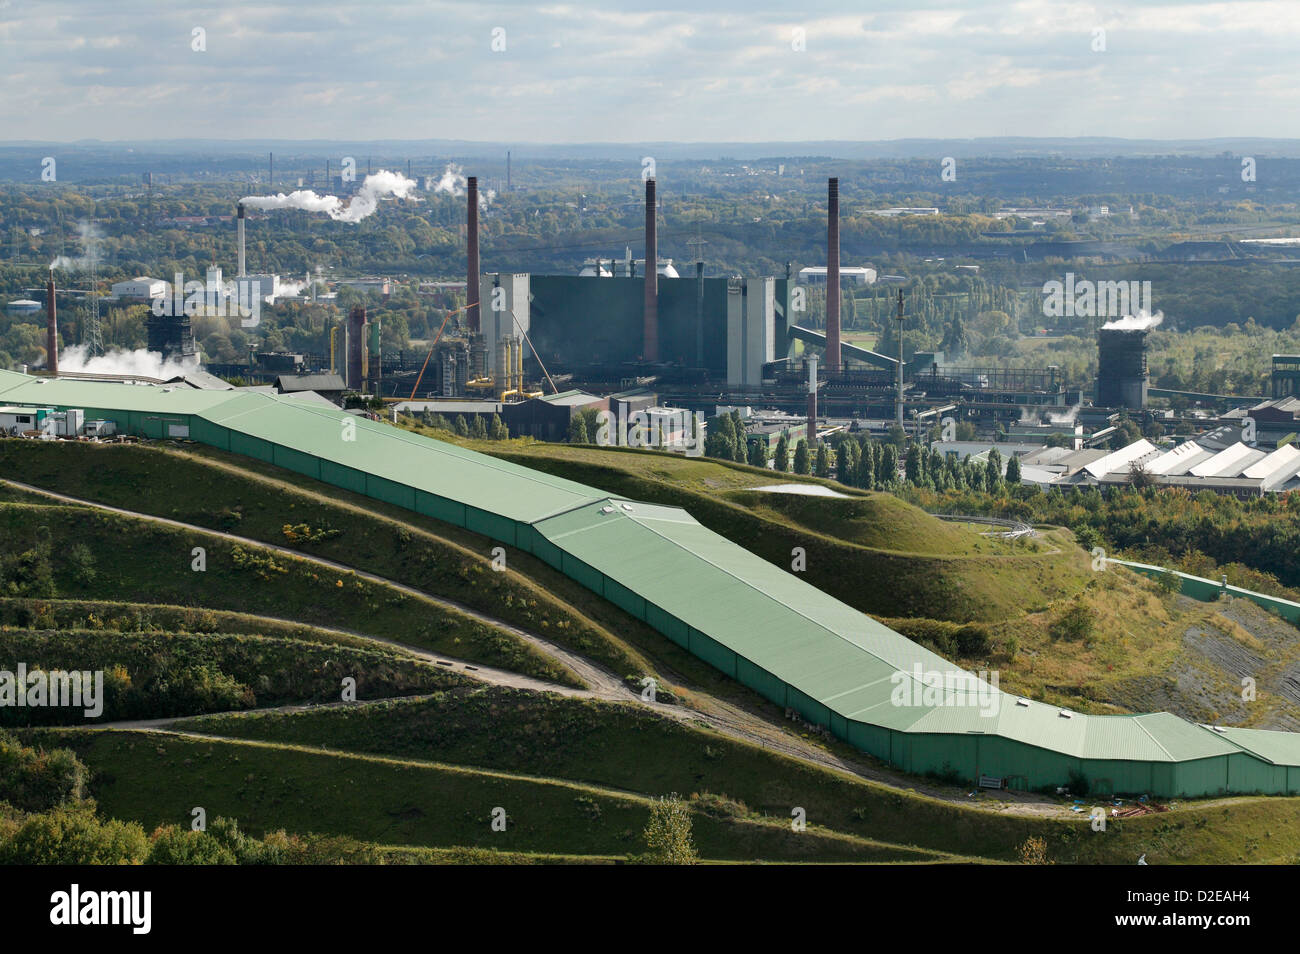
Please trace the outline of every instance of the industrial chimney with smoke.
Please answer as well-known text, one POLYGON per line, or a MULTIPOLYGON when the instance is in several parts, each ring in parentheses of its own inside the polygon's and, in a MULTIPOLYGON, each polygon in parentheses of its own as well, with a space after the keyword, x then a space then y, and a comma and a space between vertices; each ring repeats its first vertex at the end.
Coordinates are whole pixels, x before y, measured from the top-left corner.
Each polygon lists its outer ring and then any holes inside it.
POLYGON ((656 212, 656 182, 654 178, 647 178, 645 186, 645 234, 646 250, 644 274, 644 359, 648 362, 657 362, 659 358, 658 301, 658 266, 656 212))
POLYGON ((47 285, 47 369, 51 376, 58 376, 58 338, 56 292, 56 287, 52 270, 47 285))
POLYGON ((826 360, 827 370, 832 373, 841 371, 841 338, 840 315, 841 295, 840 280, 839 201, 839 184, 837 176, 828 179, 828 227, 826 293, 826 360))
POLYGON ((478 180, 475 175, 467 178, 467 290, 467 325, 471 333, 478 334, 481 329, 480 302, 480 271, 478 221, 478 180))

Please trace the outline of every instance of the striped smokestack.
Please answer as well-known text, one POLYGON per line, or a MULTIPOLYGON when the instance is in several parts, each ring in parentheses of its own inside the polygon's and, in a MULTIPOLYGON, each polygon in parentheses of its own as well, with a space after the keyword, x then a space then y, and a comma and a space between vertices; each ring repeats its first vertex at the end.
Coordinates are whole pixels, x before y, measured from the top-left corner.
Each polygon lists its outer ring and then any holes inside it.
POLYGON ((645 187, 646 203, 645 235, 646 249, 644 284, 645 293, 644 316, 644 359, 649 362, 659 361, 657 275, 656 183, 654 178, 647 178, 645 187))
POLYGON ((481 329, 481 320, 479 304, 480 292, 479 286, 480 274, 478 223, 478 181, 476 176, 470 176, 467 181, 467 314, 468 326, 471 332, 478 333, 481 329))
POLYGON ((52 270, 47 285, 47 369, 52 376, 58 376, 58 341, 56 291, 52 270))
POLYGON ((837 176, 828 179, 828 242, 826 288, 826 364, 828 372, 837 372, 841 370, 840 283, 839 202, 839 186, 837 176))

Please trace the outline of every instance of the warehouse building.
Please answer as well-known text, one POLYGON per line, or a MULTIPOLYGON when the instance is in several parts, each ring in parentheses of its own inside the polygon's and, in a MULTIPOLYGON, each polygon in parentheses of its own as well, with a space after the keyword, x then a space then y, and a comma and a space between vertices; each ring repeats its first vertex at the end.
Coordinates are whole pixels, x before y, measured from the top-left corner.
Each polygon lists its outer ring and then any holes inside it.
POLYGON ((151 438, 187 438, 262 461, 443 521, 530 553, 662 633, 671 641, 777 704, 904 772, 997 778, 1012 787, 1047 788, 1085 777, 1093 792, 1142 792, 1164 797, 1248 793, 1300 793, 1300 733, 1204 727, 1167 713, 1131 716, 1091 715, 1004 693, 987 679, 971 674, 701 525, 681 508, 639 502, 351 415, 356 440, 339 440, 342 412, 267 394, 48 380, 0 371, 0 404, 85 410, 86 416, 112 418, 123 431, 151 438))

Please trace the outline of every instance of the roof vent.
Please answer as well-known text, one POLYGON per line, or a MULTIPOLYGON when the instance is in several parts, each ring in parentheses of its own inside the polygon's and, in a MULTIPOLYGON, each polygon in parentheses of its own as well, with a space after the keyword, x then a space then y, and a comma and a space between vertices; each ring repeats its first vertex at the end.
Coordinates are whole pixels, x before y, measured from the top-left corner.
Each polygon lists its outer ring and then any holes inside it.
POLYGON ((633 510, 633 507, 627 503, 620 504, 624 510, 629 512, 633 510))
POLYGON ((609 514, 614 512, 614 508, 611 506, 606 506, 601 508, 601 512, 605 514, 609 514))
POLYGON ((1067 719, 1073 718, 1073 713, 1069 712, 1065 710, 1060 710, 1059 713, 1060 716, 1067 719))
POLYGON ((1212 730, 1219 733, 1225 733, 1227 728, 1219 726, 1211 726, 1212 730))
POLYGON ((1025 707, 1029 707, 1030 703, 1029 700, 1021 698, 1016 700, 1016 706, 1025 707))

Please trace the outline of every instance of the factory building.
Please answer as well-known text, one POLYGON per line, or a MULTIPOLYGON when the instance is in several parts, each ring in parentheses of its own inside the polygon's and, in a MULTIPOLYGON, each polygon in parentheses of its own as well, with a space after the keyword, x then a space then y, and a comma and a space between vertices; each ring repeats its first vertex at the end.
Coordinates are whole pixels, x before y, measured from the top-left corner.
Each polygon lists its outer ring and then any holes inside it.
MULTIPOLYGON (((877 272, 875 268, 864 266, 859 267, 847 266, 840 266, 839 271, 841 282, 861 286, 865 286, 875 284, 877 280, 877 272)), ((801 269, 798 273, 798 283, 808 285, 824 285, 827 280, 828 266, 809 266, 801 269)))
POLYGON ((111 284, 111 296, 116 299, 135 299, 143 301, 150 301, 168 294, 170 285, 164 280, 143 276, 139 276, 133 279, 111 284))
POLYGON ((640 502, 356 416, 354 441, 338 440, 340 412, 269 394, 39 379, 0 371, 0 401, 9 406, 94 410, 139 436, 185 438, 282 468, 479 534, 537 558, 654 629, 684 650, 767 699, 900 771, 998 779, 998 785, 1030 789, 1076 784, 1081 777, 1095 794, 1142 793, 1162 797, 1300 793, 1300 733, 1194 724, 1173 714, 1105 715, 1078 712, 1035 699, 1009 694, 698 523, 683 508, 640 502))
MULTIPOLYGON (((704 369, 729 385, 758 384, 763 363, 785 356, 791 283, 785 279, 659 278, 657 293, 660 360, 688 368, 704 369)), ((529 276, 528 334, 543 363, 553 372, 638 363, 644 361, 643 279, 613 277, 606 281, 594 281, 576 276, 534 276, 529 276)), ((536 368, 530 350, 525 359, 531 370, 536 368)))
POLYGON ((1146 329, 1102 328, 1098 335, 1099 357, 1095 401, 1098 406, 1137 409, 1145 408, 1147 404, 1149 384, 1146 335, 1146 329))

